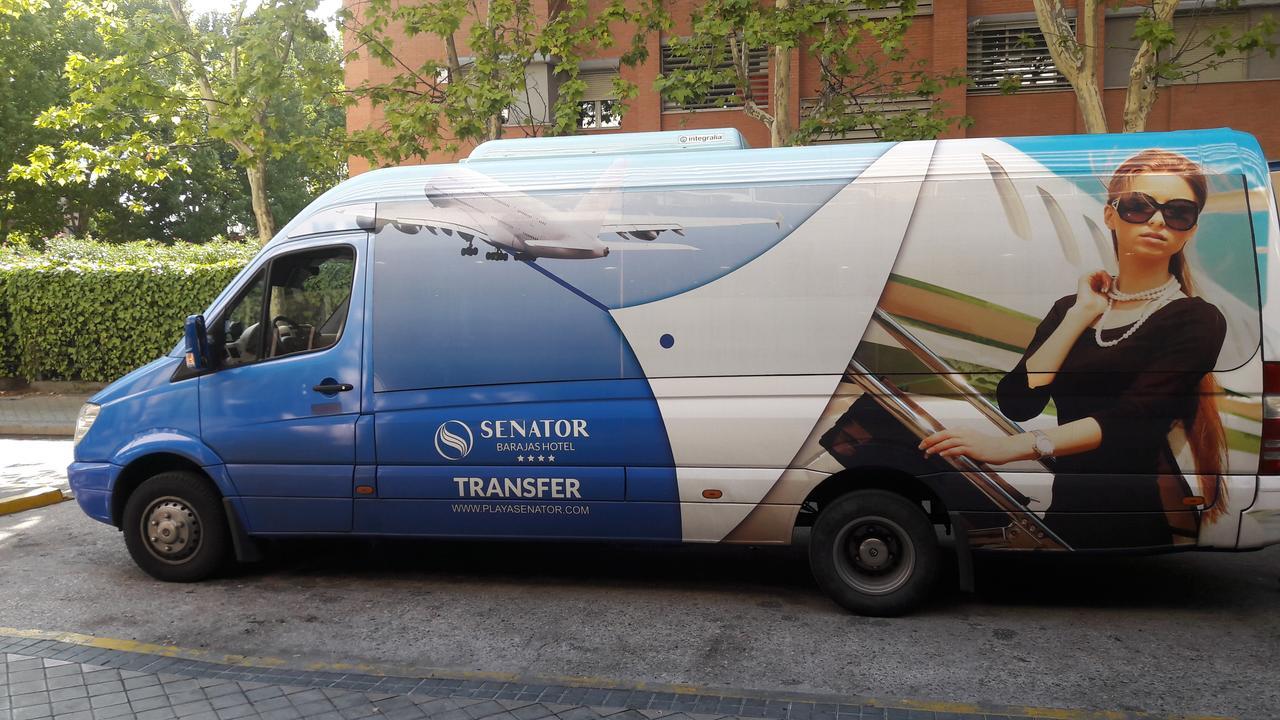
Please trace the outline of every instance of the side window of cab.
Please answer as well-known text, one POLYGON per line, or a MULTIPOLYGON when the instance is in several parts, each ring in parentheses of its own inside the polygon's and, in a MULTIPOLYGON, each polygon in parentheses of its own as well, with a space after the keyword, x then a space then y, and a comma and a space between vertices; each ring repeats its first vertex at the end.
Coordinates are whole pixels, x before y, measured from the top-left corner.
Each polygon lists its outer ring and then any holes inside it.
POLYGON ((354 250, 349 246, 343 245, 283 255, 272 260, 269 266, 258 273, 214 325, 217 343, 223 348, 223 367, 235 367, 273 358, 321 350, 337 344, 346 325, 355 266, 354 250))
POLYGON ((261 336, 263 299, 265 286, 265 270, 258 273, 211 329, 212 345, 223 348, 222 367, 234 367, 256 362, 262 354, 261 336))

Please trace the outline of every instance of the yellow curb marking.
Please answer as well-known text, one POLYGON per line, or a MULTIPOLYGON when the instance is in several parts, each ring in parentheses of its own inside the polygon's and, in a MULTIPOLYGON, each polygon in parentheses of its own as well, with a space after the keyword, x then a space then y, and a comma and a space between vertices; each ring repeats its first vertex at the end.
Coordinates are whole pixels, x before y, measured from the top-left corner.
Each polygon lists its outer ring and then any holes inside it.
MULTIPOLYGON (((749 693, 733 693, 687 684, 668 685, 644 683, 626 683, 589 676, 541 676, 531 678, 510 673, 483 671, 451 671, 408 669, 352 663, 310 662, 301 667, 306 671, 356 673, 377 676, 389 675, 441 679, 556 684, 577 687, 733 697, 756 697, 749 693)), ((208 662, 242 668, 277 668, 290 664, 286 659, 272 657, 228 654, 127 640, 92 636, 76 633, 0 627, 0 635, 26 639, 47 640, 102 649, 208 662)), ((860 698, 855 699, 859 704, 880 708, 911 709, 941 713, 996 714, 1019 715, 1048 720, 1131 720, 1135 718, 1148 718, 1164 720, 1233 720, 1224 716, 1186 715, 1157 715, 1139 712, 1134 713, 1017 706, 994 710, 976 705, 942 701, 925 701, 906 699, 860 698)), ((766 698, 782 702, 822 703, 824 699, 768 693, 766 698)))
POLYGON ((39 487, 19 495, 0 499, 0 515, 6 515, 55 504, 67 499, 59 489, 47 487, 39 487))
POLYGON ((28 639, 56 641, 71 644, 102 649, 208 662, 238 667, 259 667, 272 668, 286 665, 287 661, 277 658, 248 656, 244 655, 224 655, 196 649, 189 649, 148 643, 131 640, 99 637, 70 632, 58 632, 38 630, 28 630, 0 627, 0 635, 6 635, 28 639))

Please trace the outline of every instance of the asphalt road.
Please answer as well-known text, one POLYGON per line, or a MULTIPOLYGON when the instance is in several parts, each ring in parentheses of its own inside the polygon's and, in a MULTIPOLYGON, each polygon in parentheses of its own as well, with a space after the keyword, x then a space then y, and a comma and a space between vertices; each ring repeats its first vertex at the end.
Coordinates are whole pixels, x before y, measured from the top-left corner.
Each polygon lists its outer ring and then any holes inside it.
POLYGON ((1280 546, 1256 553, 1088 559, 990 560, 980 563, 978 595, 941 590, 934 604, 912 617, 889 620, 849 616, 822 596, 808 575, 801 548, 672 547, 438 542, 294 542, 274 548, 265 562, 227 578, 195 585, 158 584, 134 568, 117 530, 90 520, 71 502, 0 518, 0 626, 65 631, 288 659, 383 664, 740 688, 833 693, 870 697, 1274 718, 1280 709, 1280 546))

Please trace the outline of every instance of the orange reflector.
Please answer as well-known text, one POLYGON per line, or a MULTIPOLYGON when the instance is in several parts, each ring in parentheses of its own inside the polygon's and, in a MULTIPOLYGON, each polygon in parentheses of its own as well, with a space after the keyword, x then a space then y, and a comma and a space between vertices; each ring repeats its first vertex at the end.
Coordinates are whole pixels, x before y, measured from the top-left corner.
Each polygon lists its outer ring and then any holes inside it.
POLYGON ((188 369, 193 369, 195 366, 195 358, 194 353, 188 351, 185 355, 185 364, 188 369))
POLYGON ((1206 504, 1206 499, 1202 496, 1190 496, 1183 499, 1183 504, 1187 506, 1198 506, 1206 504))
POLYGON ((722 491, 718 489, 706 489, 702 492, 702 496, 707 499, 720 499, 723 495, 722 491))
POLYGON ((355 489, 356 493, 360 495, 372 495, 375 491, 374 487, 365 485, 358 485, 355 489))

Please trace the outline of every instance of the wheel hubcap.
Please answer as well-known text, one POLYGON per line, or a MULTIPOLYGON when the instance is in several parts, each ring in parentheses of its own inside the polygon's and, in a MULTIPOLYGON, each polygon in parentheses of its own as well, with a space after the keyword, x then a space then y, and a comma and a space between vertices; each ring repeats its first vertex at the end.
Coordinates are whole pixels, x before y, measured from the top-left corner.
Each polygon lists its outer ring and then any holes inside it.
POLYGON ((862 542, 858 550, 858 557, 861 563, 872 569, 881 569, 891 561, 887 543, 878 538, 870 538, 862 542))
POLYGON ((836 570, 844 582, 859 592, 874 595, 888 594, 902 587, 913 574, 915 562, 914 547, 907 532, 897 523, 887 518, 876 516, 868 516, 855 519, 840 530, 834 542, 836 570))
POLYGON ((183 499, 172 497, 163 497, 152 502, 143 514, 141 531, 148 551, 159 560, 174 564, 180 563, 190 558, 199 548, 201 537, 201 525, 199 517, 183 499))

